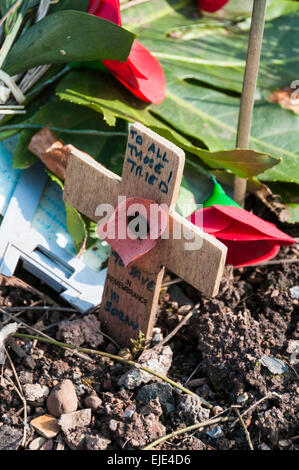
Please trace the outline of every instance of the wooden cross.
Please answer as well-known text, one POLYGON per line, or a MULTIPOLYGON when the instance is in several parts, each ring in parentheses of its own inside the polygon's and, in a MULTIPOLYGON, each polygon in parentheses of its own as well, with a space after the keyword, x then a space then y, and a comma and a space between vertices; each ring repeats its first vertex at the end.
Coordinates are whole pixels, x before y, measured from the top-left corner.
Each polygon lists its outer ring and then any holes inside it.
POLYGON ((97 221, 96 209, 100 203, 110 203, 115 208, 118 202, 118 196, 135 197, 152 200, 159 204, 167 204, 169 211, 169 239, 159 239, 155 247, 135 262, 125 267, 119 255, 113 249, 109 259, 107 276, 100 311, 100 317, 105 330, 123 346, 131 346, 130 339, 138 337, 139 330, 143 332, 146 338, 150 338, 154 324, 160 290, 165 267, 208 296, 213 296, 217 294, 225 262, 227 248, 224 245, 176 213, 174 209, 180 187, 185 158, 183 151, 175 145, 138 123, 130 126, 127 146, 121 178, 84 153, 74 149, 68 158, 66 177, 64 191, 64 200, 92 220, 97 221), (185 243, 191 240, 202 248, 195 250, 185 250, 185 243), (184 237, 175 238, 176 229, 183 229, 184 237))

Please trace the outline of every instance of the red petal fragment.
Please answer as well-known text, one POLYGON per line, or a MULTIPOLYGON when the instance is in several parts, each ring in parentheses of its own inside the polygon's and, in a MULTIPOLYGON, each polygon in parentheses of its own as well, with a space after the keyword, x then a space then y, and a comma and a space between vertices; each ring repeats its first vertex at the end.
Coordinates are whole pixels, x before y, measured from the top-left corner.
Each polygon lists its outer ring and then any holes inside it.
POLYGON ((112 22, 120 26, 121 26, 121 17, 119 0, 90 0, 88 9, 88 13, 89 13, 112 22))
POLYGON ((208 12, 215 12, 223 7, 229 0, 197 0, 197 3, 200 8, 201 9, 208 12))
MULTIPOLYGON (((245 210, 238 207, 232 206, 228 206, 214 205, 215 208, 224 215, 229 217, 240 224, 243 224, 254 229, 255 230, 266 236, 276 240, 278 242, 284 242, 292 244, 296 242, 292 237, 281 231, 273 224, 265 221, 259 217, 245 210)), ((244 233, 243 229, 241 233, 244 233)))
MULTIPOLYGON (((139 198, 126 198, 116 208, 108 222, 98 223, 97 232, 101 238, 105 239, 118 254, 121 258, 125 266, 136 260, 149 251, 157 244, 157 240, 164 232, 167 226, 168 220, 168 214, 157 204, 153 201, 139 198), (144 222, 147 222, 147 235, 139 239, 136 237, 136 233, 132 232, 128 219, 129 215, 136 216, 137 211, 145 219, 144 222)), ((138 230, 142 230, 142 227, 138 230)))
POLYGON ((166 84, 163 70, 157 59, 153 57, 147 49, 141 44, 135 40, 131 49, 130 55, 125 63, 112 60, 103 61, 104 64, 122 84, 128 88, 133 94, 142 100, 156 104, 161 103, 165 98, 165 92, 166 84))
POLYGON ((226 240, 217 237, 217 239, 227 246, 228 250, 226 261, 226 264, 230 264, 236 267, 247 266, 253 264, 259 263, 273 258, 279 253, 280 246, 273 241, 241 241, 243 242, 226 240))
POLYGON ((207 233, 212 234, 216 233, 225 229, 230 226, 232 222, 230 217, 226 216, 225 214, 221 214, 213 206, 197 210, 186 219, 191 222, 200 228, 207 233), (200 221, 200 224, 197 222, 200 221))

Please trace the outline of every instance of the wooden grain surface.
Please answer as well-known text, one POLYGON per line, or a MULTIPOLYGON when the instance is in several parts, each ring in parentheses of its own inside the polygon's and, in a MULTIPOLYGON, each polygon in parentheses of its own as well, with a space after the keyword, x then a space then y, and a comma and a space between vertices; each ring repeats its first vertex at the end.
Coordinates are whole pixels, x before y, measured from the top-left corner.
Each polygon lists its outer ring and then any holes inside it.
POLYGON ((100 312, 100 317, 105 330, 123 346, 131 346, 130 338, 137 338, 140 330, 149 338, 155 321, 159 295, 165 267, 179 276, 208 296, 217 294, 223 270, 227 250, 225 246, 177 214, 174 210, 183 172, 184 162, 184 152, 174 145, 140 124, 133 124, 130 128, 122 175, 121 179, 85 154, 74 149, 68 160, 64 194, 64 200, 93 220, 97 220, 95 213, 96 207, 101 203, 109 203, 116 207, 119 196, 134 197, 149 199, 167 207, 170 215, 166 232, 151 251, 127 267, 125 267, 119 255, 113 249, 110 256, 107 275, 100 312), (177 238, 180 231, 181 237, 177 238), (165 238, 168 232, 169 238, 165 238))

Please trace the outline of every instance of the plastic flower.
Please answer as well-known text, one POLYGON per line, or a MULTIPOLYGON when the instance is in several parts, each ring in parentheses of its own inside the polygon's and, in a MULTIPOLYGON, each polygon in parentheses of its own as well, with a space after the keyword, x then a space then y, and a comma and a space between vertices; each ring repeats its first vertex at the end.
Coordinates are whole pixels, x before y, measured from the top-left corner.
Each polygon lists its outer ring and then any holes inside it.
POLYGON ((229 0, 197 0, 197 3, 200 9, 201 9, 208 12, 215 12, 223 7, 229 0))
POLYGON ((267 222, 253 214, 237 206, 232 206, 215 204, 210 207, 206 207, 194 213, 187 219, 193 223, 197 220, 202 220, 202 230, 207 233, 210 234, 227 246, 228 251, 226 263, 237 267, 249 265, 268 260, 276 256, 279 251, 281 245, 289 245, 297 242, 294 239, 278 229, 274 224, 267 222), (202 210, 202 214, 198 215, 202 210))
MULTIPOLYGON (((161 103, 165 97, 166 84, 163 70, 159 62, 150 53, 150 51, 136 40, 133 43, 129 56, 126 62, 121 62, 113 60, 106 60, 102 62, 111 72, 115 77, 118 80, 136 96, 143 101, 150 102, 157 104, 161 103)), ((89 4, 88 13, 92 14, 115 23, 121 26, 121 18, 119 0, 90 0, 89 4)))

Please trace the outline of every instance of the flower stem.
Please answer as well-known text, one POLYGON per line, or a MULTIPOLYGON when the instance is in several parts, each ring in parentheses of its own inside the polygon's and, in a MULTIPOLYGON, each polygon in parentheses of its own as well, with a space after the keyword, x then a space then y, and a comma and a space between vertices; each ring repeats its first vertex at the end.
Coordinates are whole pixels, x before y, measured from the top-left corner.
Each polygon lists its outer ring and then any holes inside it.
MULTIPOLYGON (((255 93, 259 67, 263 35, 264 30, 265 18, 267 0, 254 0, 250 32, 248 46, 245 70, 238 123, 236 148, 249 148, 249 144, 251 127, 255 93)), ((239 205, 243 207, 245 202, 246 188, 247 183, 246 179, 235 177, 234 182, 234 199, 239 205)))
POLYGON ((211 409, 212 405, 204 399, 178 383, 160 374, 155 371, 135 362, 116 355, 113 355, 105 352, 82 347, 78 347, 52 339, 26 334, 16 333, 12 336, 20 338, 25 338, 39 341, 48 343, 63 348, 67 348, 75 350, 78 352, 82 352, 86 354, 93 354, 109 358, 127 365, 133 366, 159 378, 164 381, 187 394, 198 397, 201 401, 204 406, 211 409))
POLYGON ((179 429, 178 430, 164 436, 154 441, 142 449, 143 450, 147 450, 151 449, 161 443, 178 435, 207 426, 215 424, 219 422, 224 422, 234 420, 234 418, 230 417, 221 417, 219 418, 211 419, 203 422, 192 425, 191 426, 179 429))

